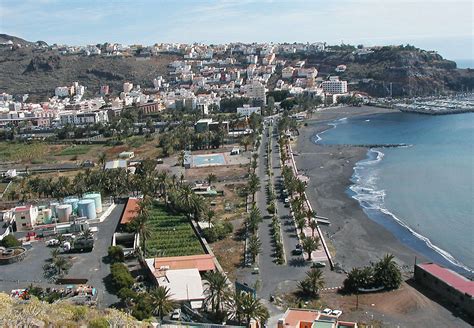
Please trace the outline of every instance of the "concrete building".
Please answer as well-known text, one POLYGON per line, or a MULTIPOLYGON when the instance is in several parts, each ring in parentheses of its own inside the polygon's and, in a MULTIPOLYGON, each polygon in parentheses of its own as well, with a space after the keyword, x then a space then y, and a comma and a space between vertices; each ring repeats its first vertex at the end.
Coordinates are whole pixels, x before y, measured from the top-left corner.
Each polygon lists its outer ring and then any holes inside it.
POLYGON ((59 114, 60 122, 63 125, 69 124, 78 125, 84 125, 95 124, 101 122, 108 122, 108 116, 107 111, 103 110, 98 111, 88 112, 73 111, 69 111, 63 112, 59 114))
POLYGON ((128 93, 133 89, 133 83, 129 82, 125 82, 123 85, 123 92, 128 93))
POLYGON ((421 264, 416 264, 414 268, 414 278, 417 283, 431 290, 438 295, 442 299, 447 301, 454 306, 474 318, 474 281, 470 280, 451 270, 440 266, 434 263, 423 263, 421 264))
POLYGON ((323 81, 321 85, 324 92, 330 94, 343 94, 348 92, 347 83, 347 81, 340 81, 338 77, 331 77, 329 81, 323 81))
POLYGON ((278 320, 277 328, 356 328, 358 327, 357 323, 353 322, 347 322, 338 320, 338 317, 334 315, 330 315, 322 314, 320 311, 311 309, 293 309, 289 308, 284 314, 282 318, 278 320))
POLYGON ((245 89, 245 93, 246 97, 251 98, 249 99, 255 100, 261 103, 261 107, 266 105, 266 90, 265 85, 258 81, 253 81, 251 84, 247 85, 245 89))
POLYGON ((238 107, 237 110, 237 114, 240 116, 245 116, 249 117, 251 114, 255 113, 259 115, 261 115, 261 107, 252 107, 249 105, 244 104, 243 107, 238 107))
POLYGON ((25 231, 32 230, 36 224, 38 216, 38 207, 30 205, 20 206, 14 209, 14 217, 16 224, 17 231, 25 231))

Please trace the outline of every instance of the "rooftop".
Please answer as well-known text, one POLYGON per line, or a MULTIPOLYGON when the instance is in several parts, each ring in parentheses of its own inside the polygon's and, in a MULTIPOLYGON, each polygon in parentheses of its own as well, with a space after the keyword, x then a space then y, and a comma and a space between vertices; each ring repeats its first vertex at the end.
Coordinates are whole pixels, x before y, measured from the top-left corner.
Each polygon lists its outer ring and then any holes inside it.
POLYGON ((436 277, 450 286, 471 297, 474 297, 474 282, 451 270, 438 265, 434 263, 424 263, 416 265, 425 271, 436 277))
POLYGON ((139 199, 130 197, 127 201, 126 205, 123 212, 120 222, 120 224, 126 224, 132 221, 136 216, 139 209, 139 199))
POLYGON ((208 254, 202 254, 200 255, 181 256, 173 257, 163 257, 154 259, 154 268, 159 270, 161 268, 165 267, 169 270, 188 269, 198 269, 198 271, 210 271, 215 269, 214 257, 208 254))
POLYGON ((312 322, 316 320, 320 315, 319 311, 315 310, 303 309, 288 309, 283 317, 284 323, 283 322, 284 327, 291 328, 299 328, 302 321, 307 322, 312 322))

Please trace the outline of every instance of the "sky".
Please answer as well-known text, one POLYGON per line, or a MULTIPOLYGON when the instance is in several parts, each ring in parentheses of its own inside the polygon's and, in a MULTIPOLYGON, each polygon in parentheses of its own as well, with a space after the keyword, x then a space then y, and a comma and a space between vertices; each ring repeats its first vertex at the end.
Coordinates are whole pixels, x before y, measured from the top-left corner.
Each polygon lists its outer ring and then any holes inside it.
POLYGON ((162 42, 201 42, 211 44, 234 42, 313 42, 322 41, 331 44, 345 43, 371 45, 410 44, 429 50, 436 50, 447 59, 474 59, 474 27, 473 23, 474 9, 473 1, 459 0, 108 0, 0 0, 0 32, 20 37, 30 41, 44 40, 48 43, 79 45, 112 42, 149 45, 162 42))

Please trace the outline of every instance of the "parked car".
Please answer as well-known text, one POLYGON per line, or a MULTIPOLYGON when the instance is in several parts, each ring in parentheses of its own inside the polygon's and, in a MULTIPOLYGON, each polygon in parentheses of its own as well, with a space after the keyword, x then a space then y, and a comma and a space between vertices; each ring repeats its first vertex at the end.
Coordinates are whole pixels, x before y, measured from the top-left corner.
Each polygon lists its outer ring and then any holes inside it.
POLYGON ((322 312, 323 314, 330 315, 332 313, 332 309, 328 308, 325 308, 322 312))
POLYGON ((252 271, 252 274, 258 274, 259 272, 259 268, 258 267, 254 267, 252 271))
POLYGON ((303 250, 299 248, 297 248, 293 250, 292 253, 294 255, 301 255, 303 254, 303 250))
POLYGON ((315 268, 322 268, 326 267, 326 264, 323 262, 317 262, 313 263, 312 267, 315 268))
POLYGON ((342 311, 340 310, 334 310, 330 313, 333 315, 337 317, 340 317, 338 316, 342 315, 342 311))
POLYGON ((47 241, 46 242, 46 246, 51 246, 49 247, 58 246, 60 245, 60 241, 57 239, 51 239, 47 241))
POLYGON ((181 314, 181 309, 175 309, 171 315, 171 319, 174 320, 180 320, 181 314))

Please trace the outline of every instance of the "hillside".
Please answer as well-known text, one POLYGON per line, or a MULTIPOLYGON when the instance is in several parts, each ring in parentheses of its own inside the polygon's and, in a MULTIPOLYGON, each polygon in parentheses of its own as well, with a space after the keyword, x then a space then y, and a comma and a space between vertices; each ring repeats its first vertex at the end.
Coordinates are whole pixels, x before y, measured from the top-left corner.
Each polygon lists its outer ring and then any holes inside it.
POLYGON ((432 95, 437 92, 460 91, 474 88, 474 71, 469 69, 458 69, 455 62, 445 59, 438 54, 409 46, 402 47, 382 47, 369 54, 361 55, 354 54, 354 49, 339 50, 331 52, 317 53, 306 56, 302 55, 299 59, 306 59, 307 65, 317 67, 321 75, 339 75, 342 79, 355 82, 349 85, 349 89, 367 92, 373 96, 388 96, 391 82, 393 96, 405 96, 432 95), (335 67, 341 64, 347 65, 347 70, 342 73, 335 73, 335 67))
POLYGON ((57 51, 32 46, 13 49, 5 48, 0 48, 0 93, 5 92, 13 94, 19 94, 26 93, 30 94, 30 100, 44 100, 49 96, 54 95, 54 90, 56 86, 71 85, 74 80, 87 87, 89 95, 93 95, 99 91, 101 85, 108 84, 112 92, 117 93, 121 91, 124 81, 131 81, 144 87, 152 87, 152 80, 159 75, 167 75, 167 65, 179 57, 165 54, 144 60, 137 57, 114 57, 96 56, 62 55, 57 51))
MULTIPOLYGON (((57 50, 53 50, 40 40, 34 43, 0 33, 0 43, 10 40, 22 47, 0 46, 0 92, 15 94, 29 93, 31 101, 44 100, 53 95, 56 86, 71 85, 75 80, 88 88, 86 97, 97 93, 101 85, 108 84, 112 93, 120 93, 124 81, 130 81, 145 88, 152 87, 152 81, 157 75, 167 75, 167 65, 172 61, 183 57, 177 55, 165 54, 146 58, 134 56, 120 57, 69 55, 63 55, 57 50)), ((391 83, 393 96, 405 96, 432 95, 436 93, 474 89, 474 70, 457 68, 455 62, 444 59, 438 54, 416 48, 412 46, 386 47, 377 48, 371 53, 357 55, 357 49, 351 46, 332 46, 329 51, 313 53, 299 53, 277 57, 290 60, 306 60, 306 67, 317 67, 320 76, 338 75, 349 81, 349 90, 366 92, 373 96, 389 96, 391 83), (335 67, 341 64, 347 65, 347 70, 342 73, 335 73, 335 67)))

